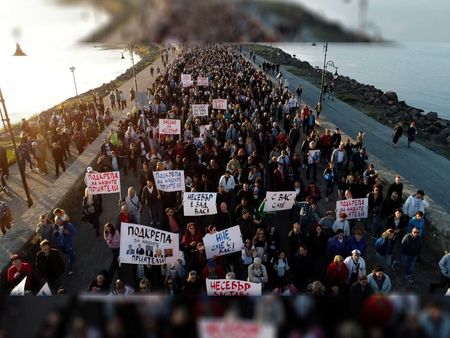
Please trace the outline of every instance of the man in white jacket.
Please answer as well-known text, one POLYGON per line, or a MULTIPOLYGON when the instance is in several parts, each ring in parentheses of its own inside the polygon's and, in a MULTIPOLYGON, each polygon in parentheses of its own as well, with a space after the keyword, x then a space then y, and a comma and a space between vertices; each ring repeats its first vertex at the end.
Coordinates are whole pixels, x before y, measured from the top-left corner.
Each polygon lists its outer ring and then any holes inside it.
POLYGON ((361 252, 356 249, 351 252, 351 256, 348 256, 344 261, 348 269, 347 284, 351 285, 358 280, 360 276, 365 275, 366 275, 366 266, 364 258, 361 257, 361 252))
POLYGON ((418 190, 415 194, 408 197, 403 207, 403 213, 407 215, 411 218, 415 216, 417 211, 422 211, 425 216, 425 209, 426 209, 430 206, 428 202, 424 199, 425 194, 423 190, 418 190))

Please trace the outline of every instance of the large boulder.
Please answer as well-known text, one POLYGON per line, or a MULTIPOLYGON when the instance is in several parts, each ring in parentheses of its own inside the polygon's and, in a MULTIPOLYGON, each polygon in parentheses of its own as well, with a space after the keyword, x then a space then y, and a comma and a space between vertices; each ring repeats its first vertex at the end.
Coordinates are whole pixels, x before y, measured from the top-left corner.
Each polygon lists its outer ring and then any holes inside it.
POLYGON ((441 130, 440 133, 441 136, 446 137, 450 135, 450 130, 449 128, 445 128, 441 130))
POLYGON ((440 133, 440 129, 434 125, 431 125, 429 126, 425 129, 426 133, 430 134, 431 135, 438 135, 440 133))
POLYGON ((396 103, 398 102, 398 98, 396 93, 392 91, 389 91, 385 92, 385 95, 388 101, 391 101, 396 103))
POLYGON ((436 121, 438 118, 438 114, 435 112, 430 112, 426 114, 426 118, 431 121, 436 121))
POLYGON ((438 120, 433 123, 433 124, 437 126, 437 127, 441 129, 446 128, 447 128, 448 124, 445 120, 438 120))

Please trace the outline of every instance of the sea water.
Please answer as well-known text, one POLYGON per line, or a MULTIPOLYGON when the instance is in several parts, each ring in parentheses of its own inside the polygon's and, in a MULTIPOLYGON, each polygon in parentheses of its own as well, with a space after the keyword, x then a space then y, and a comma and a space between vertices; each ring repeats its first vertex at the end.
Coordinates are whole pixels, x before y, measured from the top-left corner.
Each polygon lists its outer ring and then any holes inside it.
MULTIPOLYGON (((11 121, 16 122, 47 109, 75 95, 75 85, 70 67, 75 67, 75 79, 78 92, 80 94, 112 80, 132 66, 130 55, 123 46, 118 49, 106 49, 98 44, 83 44, 78 42, 99 27, 106 23, 109 19, 107 14, 89 7, 75 6, 60 6, 49 0, 0 0, 0 8, 2 8, 2 20, 0 20, 0 84, 11 121), (13 57, 17 39, 27 56, 22 57, 13 57), (121 58, 123 51, 124 59, 121 58)), ((135 56, 135 62, 139 61, 139 57, 135 56)))
MULTIPOLYGON (((384 91, 396 91, 399 100, 403 100, 409 105, 421 109, 426 113, 430 111, 437 112, 439 116, 450 120, 450 106, 449 102, 450 94, 449 86, 450 80, 450 43, 389 43, 385 44, 355 43, 328 43, 327 61, 331 60, 338 69, 338 74, 352 78, 363 84, 370 84, 384 91)), ((309 62, 313 66, 322 69, 324 60, 324 52, 323 43, 317 43, 316 47, 309 43, 281 43, 274 45, 301 60, 309 62)), ((334 67, 328 66, 328 71, 334 72, 334 67)))

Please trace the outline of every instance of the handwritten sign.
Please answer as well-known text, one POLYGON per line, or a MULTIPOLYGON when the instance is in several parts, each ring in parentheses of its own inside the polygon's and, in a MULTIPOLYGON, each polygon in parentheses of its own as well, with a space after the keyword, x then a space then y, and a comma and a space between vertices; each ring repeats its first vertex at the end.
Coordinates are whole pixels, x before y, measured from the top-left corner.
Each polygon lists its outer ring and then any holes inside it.
POLYGON ((199 192, 185 192, 183 199, 183 207, 185 216, 200 216, 217 214, 216 199, 217 193, 199 192))
POLYGON ((159 119, 159 133, 162 135, 179 135, 181 132, 181 120, 169 119, 159 119))
POLYGON ((153 171, 154 178, 157 189, 163 191, 167 192, 180 191, 184 191, 185 187, 184 170, 167 170, 163 171, 153 171))
POLYGON ((208 116, 208 111, 209 107, 208 104, 193 104, 192 107, 193 116, 195 117, 208 116))
POLYGON ((361 199, 356 199, 340 200, 336 201, 336 214, 345 213, 347 214, 347 219, 367 218, 368 214, 368 198, 359 198, 361 199))
POLYGON ((227 108, 227 100, 225 99, 213 99, 212 103, 213 109, 226 110, 227 108))
POLYGON ((87 181, 87 186, 90 194, 101 194, 120 193, 120 171, 115 171, 113 172, 86 173, 87 178, 86 183, 87 181))
POLYGON ((213 318, 203 318, 198 321, 198 330, 200 338, 221 338, 225 337, 242 338, 275 338, 275 326, 272 324, 268 324, 255 321, 247 321, 234 318, 233 319, 213 318))
POLYGON ((266 194, 266 199, 263 211, 267 212, 283 210, 291 210, 295 201, 296 193, 295 191, 275 192, 269 192, 269 190, 266 194))
POLYGON ((197 86, 207 86, 209 85, 209 81, 208 77, 206 77, 198 76, 197 79, 197 86))
POLYGON ((182 87, 190 87, 193 83, 192 79, 191 74, 181 74, 181 79, 182 87))
POLYGON ((207 292, 208 296, 261 296, 262 292, 262 283, 255 283, 244 281, 238 280, 216 279, 208 279, 207 277, 206 282, 207 292))
POLYGON ((147 226, 122 222, 121 227, 122 231, 120 234, 120 263, 162 265, 168 263, 175 263, 179 256, 179 234, 168 232, 147 226))
POLYGON ((203 238, 205 249, 206 256, 208 259, 217 256, 226 255, 235 252, 241 252, 243 245, 241 232, 239 226, 235 226, 213 234, 206 234, 203 238))

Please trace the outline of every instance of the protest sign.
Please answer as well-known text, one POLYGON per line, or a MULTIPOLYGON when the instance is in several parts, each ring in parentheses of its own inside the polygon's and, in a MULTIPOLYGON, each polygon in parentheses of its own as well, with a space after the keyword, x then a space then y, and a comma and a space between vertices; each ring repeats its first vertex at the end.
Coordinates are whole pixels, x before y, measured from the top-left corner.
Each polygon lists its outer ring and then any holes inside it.
POLYGON ((273 192, 267 191, 266 196, 263 212, 268 212, 282 210, 291 210, 295 201, 296 193, 295 191, 273 192))
POLYGON ((208 296, 261 296, 262 292, 262 284, 238 280, 216 279, 208 279, 207 277, 206 282, 207 292, 208 296))
POLYGON ((181 79, 182 87, 189 87, 193 84, 191 74, 181 74, 181 79))
POLYGON ((320 150, 316 149, 312 150, 309 150, 308 153, 308 164, 318 163, 320 159, 320 150))
POLYGON ((262 323, 258 321, 252 321, 242 320, 235 318, 231 319, 225 318, 201 318, 198 322, 198 330, 200 338, 221 338, 225 337, 242 338, 275 338, 275 326, 271 324, 262 323))
POLYGON ((86 173, 86 180, 87 186, 89 193, 94 195, 99 194, 120 193, 120 171, 115 171, 113 172, 104 172, 90 173, 86 173))
POLYGON ((52 293, 49 287, 48 283, 45 283, 38 293, 37 292, 36 296, 52 296, 52 293))
POLYGON ((180 191, 184 191, 185 187, 184 170, 166 170, 164 171, 153 171, 156 186, 159 190, 167 192, 180 191))
POLYGON ((27 277, 26 275, 18 285, 14 287, 10 293, 11 296, 24 296, 25 294, 25 288, 27 277))
POLYGON ((122 231, 120 234, 120 262, 131 264, 142 264, 159 265, 175 263, 179 257, 179 234, 168 232, 147 226, 122 222, 121 227, 122 231))
POLYGON ((227 110, 227 100, 225 99, 213 99, 212 104, 213 109, 227 110))
POLYGON ((159 134, 164 135, 177 135, 181 134, 181 120, 171 119, 159 119, 159 134))
POLYGON ((361 199, 356 199, 340 200, 336 201, 336 214, 345 213, 347 214, 347 219, 367 218, 368 214, 368 198, 359 198, 361 199))
POLYGON ((209 116, 208 115, 208 108, 209 108, 208 104, 193 104, 192 107, 193 117, 209 116))
POLYGON ((235 252, 241 252, 243 245, 241 232, 239 226, 235 226, 213 234, 206 234, 203 238, 205 249, 206 256, 208 259, 217 256, 226 255, 235 252))
POLYGON ((217 214, 216 199, 217 193, 201 192, 185 192, 183 199, 183 208, 185 216, 197 216, 210 215, 217 214))
POLYGON ((209 81, 208 77, 198 76, 197 79, 197 86, 207 86, 209 85, 209 81))

